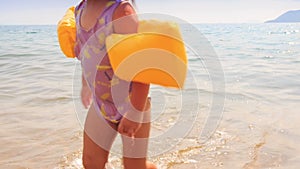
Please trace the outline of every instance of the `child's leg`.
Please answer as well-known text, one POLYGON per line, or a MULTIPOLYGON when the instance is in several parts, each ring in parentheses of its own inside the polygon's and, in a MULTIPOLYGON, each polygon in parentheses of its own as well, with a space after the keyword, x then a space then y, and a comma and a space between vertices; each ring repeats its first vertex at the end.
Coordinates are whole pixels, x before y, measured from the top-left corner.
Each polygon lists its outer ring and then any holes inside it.
POLYGON ((85 133, 84 134, 84 144, 82 160, 83 160, 83 165, 85 169, 104 169, 106 163, 108 159, 109 152, 103 149, 99 146, 85 133))
POLYGON ((127 169, 157 169, 157 167, 153 164, 149 162, 147 162, 147 153, 148 141, 150 130, 150 123, 144 123, 140 129, 138 131, 135 136, 135 139, 130 138, 126 136, 122 136, 123 146, 123 150, 124 158, 123 156, 124 168, 127 169))
POLYGON ((123 156, 124 168, 127 169, 157 169, 157 167, 153 164, 147 161, 148 141, 150 132, 151 122, 150 124, 151 119, 150 114, 151 114, 150 110, 151 110, 150 98, 147 103, 147 107, 148 111, 144 112, 144 122, 141 127, 137 132, 135 135, 135 138, 130 138, 126 136, 122 136, 123 146, 123 156))
POLYGON ((117 126, 114 124, 109 123, 103 119, 98 116, 95 111, 93 105, 91 105, 85 123, 84 131, 83 150, 83 164, 85 169, 104 169, 106 163, 108 159, 109 151, 116 136, 117 132, 116 130, 117 126))

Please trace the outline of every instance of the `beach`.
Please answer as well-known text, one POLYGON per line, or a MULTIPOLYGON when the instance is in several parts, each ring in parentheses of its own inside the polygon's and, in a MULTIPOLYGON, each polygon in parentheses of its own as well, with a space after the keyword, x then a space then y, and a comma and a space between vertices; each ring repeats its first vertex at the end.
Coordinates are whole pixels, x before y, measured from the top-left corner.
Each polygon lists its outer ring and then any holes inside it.
MULTIPOLYGON (((157 164, 160 169, 180 169, 193 168, 210 169, 214 168, 231 169, 259 169, 263 168, 282 169, 296 169, 300 167, 300 126, 299 121, 300 116, 298 108, 300 100, 300 24, 293 23, 277 24, 192 24, 206 39, 217 54, 213 57, 222 65, 218 69, 224 73, 224 79, 217 82, 225 84, 223 93, 216 93, 213 87, 212 77, 204 59, 193 48, 188 48, 189 69, 190 75, 182 92, 157 86, 151 86, 152 110, 152 125, 149 149, 149 159, 157 164), (214 107, 214 97, 224 97, 221 113, 214 117, 208 118, 214 107), (213 126, 211 135, 205 138, 201 137, 204 125, 213 126)), ((60 50, 57 38, 55 25, 43 26, 0 26, 0 98, 0 103, 2 107, 0 111, 0 145, 0 168, 12 169, 25 168, 82 168, 81 162, 83 125, 86 111, 81 104, 79 95, 81 79, 80 62, 75 59, 66 58, 60 50)), ((121 164, 121 151, 120 138, 118 138, 112 151, 109 164, 111 168, 119 169, 121 164)), ((188 44, 193 47, 198 44, 188 44)))

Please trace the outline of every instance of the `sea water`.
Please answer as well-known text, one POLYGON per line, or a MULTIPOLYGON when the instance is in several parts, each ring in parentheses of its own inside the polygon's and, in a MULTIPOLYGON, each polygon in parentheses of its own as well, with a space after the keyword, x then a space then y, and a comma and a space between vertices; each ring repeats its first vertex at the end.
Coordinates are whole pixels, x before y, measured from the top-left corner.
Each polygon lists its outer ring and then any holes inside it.
MULTIPOLYGON (((222 65, 217 69, 223 71, 224 77, 217 83, 225 83, 224 93, 218 93, 213 87, 211 68, 205 62, 205 56, 198 55, 195 49, 188 48, 190 79, 186 84, 184 92, 152 86, 151 90, 152 104, 152 125, 149 149, 149 159, 158 165, 160 169, 171 168, 216 168, 241 169, 276 168, 293 169, 300 168, 300 126, 299 122, 300 84, 300 24, 194 24, 214 50, 214 58, 222 65), (210 121, 208 117, 214 108, 213 101, 215 96, 224 98, 224 105, 220 114, 210 121), (210 134, 204 140, 201 136, 203 126, 208 123, 212 127, 210 134), (165 134, 175 129, 170 135, 165 134)), ((82 168, 81 160, 82 150, 82 128, 86 111, 80 104, 80 63, 74 59, 67 59, 61 52, 57 41, 56 26, 0 26, 0 126, 0 168, 82 168)), ((119 169, 121 165, 121 142, 117 139, 109 159, 108 167, 119 169)), ((197 46, 197 41, 187 42, 192 46, 197 46)))

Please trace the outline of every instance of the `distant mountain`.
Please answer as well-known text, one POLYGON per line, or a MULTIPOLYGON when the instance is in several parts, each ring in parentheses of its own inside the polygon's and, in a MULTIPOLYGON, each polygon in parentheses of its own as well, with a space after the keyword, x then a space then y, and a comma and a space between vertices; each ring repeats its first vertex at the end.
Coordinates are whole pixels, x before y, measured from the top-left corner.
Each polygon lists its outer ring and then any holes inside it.
POLYGON ((266 23, 277 23, 281 22, 279 23, 286 22, 300 22, 300 10, 292 10, 294 11, 289 11, 281 15, 277 18, 274 20, 266 21, 266 23))

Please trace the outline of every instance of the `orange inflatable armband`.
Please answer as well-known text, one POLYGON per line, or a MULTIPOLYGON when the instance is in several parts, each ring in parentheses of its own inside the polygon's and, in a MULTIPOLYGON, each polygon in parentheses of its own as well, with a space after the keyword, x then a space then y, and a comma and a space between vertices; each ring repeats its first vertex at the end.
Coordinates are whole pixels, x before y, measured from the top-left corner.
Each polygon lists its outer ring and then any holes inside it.
POLYGON ((106 45, 111 65, 116 75, 123 80, 139 82, 149 84, 156 84, 168 87, 183 88, 187 70, 187 60, 185 47, 177 24, 172 22, 166 22, 154 20, 139 21, 138 33, 134 34, 113 34, 107 37, 106 41, 106 45))
POLYGON ((70 7, 66 12, 62 19, 59 22, 57 28, 58 39, 60 47, 62 51, 66 56, 71 58, 75 58, 74 48, 76 39, 76 30, 75 15, 74 13, 75 7, 70 7))

